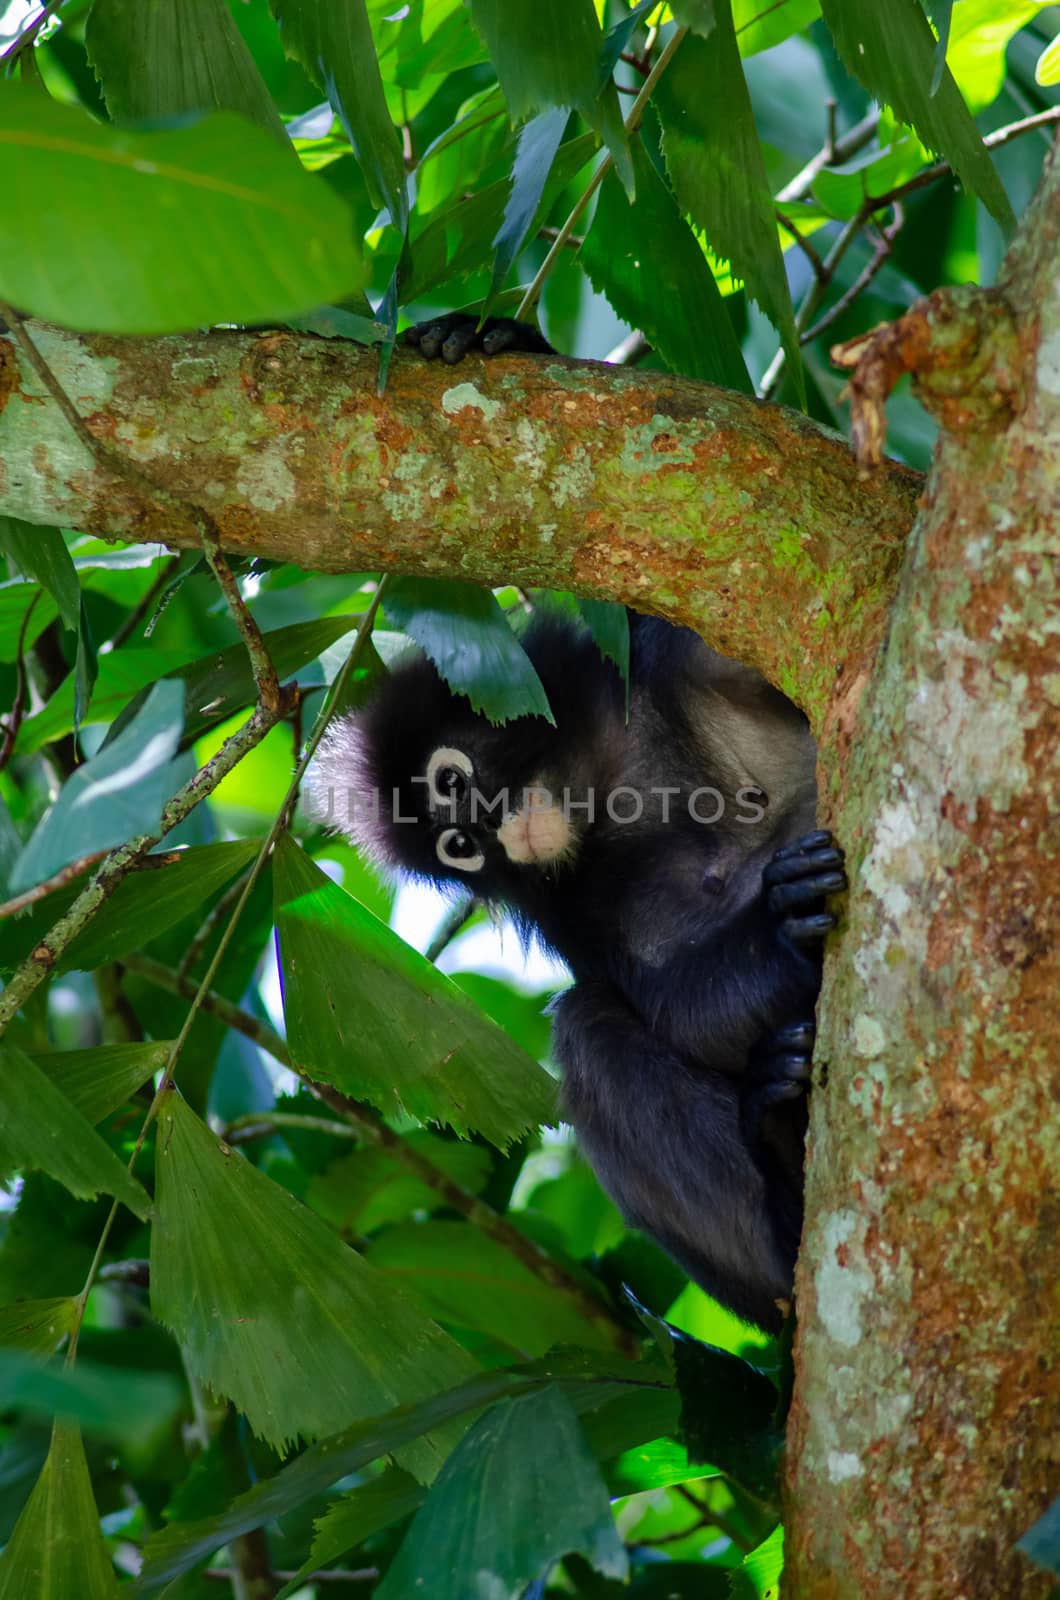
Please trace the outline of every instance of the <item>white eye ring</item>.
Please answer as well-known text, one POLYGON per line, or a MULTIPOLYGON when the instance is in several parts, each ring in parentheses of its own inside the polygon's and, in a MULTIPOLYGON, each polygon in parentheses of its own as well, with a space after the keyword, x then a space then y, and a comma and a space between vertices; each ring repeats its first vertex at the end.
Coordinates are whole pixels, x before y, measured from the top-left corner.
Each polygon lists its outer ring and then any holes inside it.
POLYGON ((430 797, 436 805, 452 807, 454 797, 439 790, 437 779, 440 773, 448 768, 454 769, 470 782, 474 773, 473 763, 465 753, 456 748, 442 746, 433 752, 427 764, 426 779, 430 797))
POLYGON ((485 863, 484 854, 480 849, 468 856, 451 853, 449 847, 458 837, 470 837, 465 830, 457 828, 447 828, 439 836, 436 842, 436 853, 440 862, 447 867, 466 872, 476 872, 482 869, 485 863))

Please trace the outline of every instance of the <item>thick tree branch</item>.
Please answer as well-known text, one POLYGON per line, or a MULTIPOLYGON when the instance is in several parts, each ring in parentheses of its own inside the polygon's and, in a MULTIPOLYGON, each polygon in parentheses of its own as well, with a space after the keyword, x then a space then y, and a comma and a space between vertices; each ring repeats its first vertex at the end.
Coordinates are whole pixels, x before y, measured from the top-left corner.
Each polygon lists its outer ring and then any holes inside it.
MULTIPOLYGON (((553 358, 469 360, 456 372, 396 351, 386 395, 377 396, 374 352, 302 335, 222 333, 139 340, 72 334, 35 323, 32 336, 93 432, 176 498, 202 506, 219 528, 225 549, 337 572, 390 568, 481 582, 552 586, 621 599, 695 625, 718 647, 753 662, 818 714, 833 691, 837 671, 856 678, 880 638, 920 479, 892 463, 865 482, 843 441, 792 412, 687 380, 553 358)), ((192 546, 199 537, 169 506, 94 462, 11 341, 0 337, 0 511, 33 522, 82 528, 104 537, 192 546)))

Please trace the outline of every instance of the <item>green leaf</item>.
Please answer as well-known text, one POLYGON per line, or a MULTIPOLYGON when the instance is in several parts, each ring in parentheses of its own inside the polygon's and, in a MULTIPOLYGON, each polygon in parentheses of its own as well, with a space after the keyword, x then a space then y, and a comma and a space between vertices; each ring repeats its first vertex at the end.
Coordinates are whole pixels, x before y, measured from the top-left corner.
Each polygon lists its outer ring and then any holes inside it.
POLYGON ((1037 1565, 1060 1577, 1060 1496, 1057 1496, 1042 1515, 1017 1543, 1016 1548, 1037 1565))
POLYGON ((734 276, 745 281, 748 293, 762 308, 780 334, 791 372, 801 380, 801 357, 774 210, 774 204, 737 45, 729 0, 713 0, 715 24, 708 38, 688 35, 679 47, 653 98, 662 126, 662 146, 667 170, 679 205, 702 230, 714 254, 730 262, 734 276))
POLYGON ((117 1369, 80 1360, 71 1368, 42 1362, 16 1350, 0 1350, 0 1409, 35 1418, 69 1417, 83 1428, 132 1452, 143 1452, 165 1435, 185 1402, 185 1391, 179 1379, 171 1373, 117 1369))
POLYGON ((57 528, 30 524, 15 518, 0 515, 0 549, 5 552, 11 564, 25 577, 41 585, 53 595, 65 628, 77 632, 80 623, 81 595, 77 573, 72 558, 61 533, 57 528))
POLYGON ((64 1096, 89 1122, 96 1124, 128 1100, 132 1094, 165 1065, 170 1049, 169 1040, 147 1043, 136 1042, 98 1045, 92 1048, 43 1053, 29 1052, 30 1057, 64 1096))
MULTIPOLYGON (((210 1388, 231 1398, 257 1432, 281 1451, 299 1436, 311 1438, 400 1402, 421 1398, 460 1380, 472 1370, 471 1358, 291 1195, 214 1137, 173 1091, 159 1110, 157 1219, 151 1238, 152 1311, 180 1340, 190 1369, 210 1388)), ((459 1429, 410 1445, 406 1462, 418 1476, 431 1477, 459 1429)))
POLYGON ((675 201, 638 140, 632 145, 638 197, 631 206, 612 173, 604 179, 594 219, 579 255, 594 288, 605 294, 619 317, 641 330, 674 372, 750 393, 752 388, 728 312, 705 256, 679 211, 675 201))
POLYGON ((11 887, 15 892, 44 881, 75 858, 111 848, 142 833, 156 833, 163 805, 180 783, 171 760, 178 747, 183 724, 184 695, 180 684, 164 681, 154 686, 141 711, 121 736, 73 772, 63 785, 57 800, 40 821, 11 873, 11 887))
POLYGON ((335 884, 291 840, 281 837, 273 858, 276 912, 288 1037, 293 1057, 315 1077, 379 1106, 385 1112, 450 1123, 457 1132, 479 1131, 500 1146, 556 1114, 554 1081, 445 977, 335 884))
POLYGON ((400 577, 387 590, 385 606, 388 617, 415 640, 456 694, 467 695, 473 709, 498 724, 524 715, 540 715, 554 723, 542 683, 490 590, 454 581, 400 577))
POLYGON ((118 1198, 143 1220, 151 1210, 147 1194, 87 1120, 23 1051, 11 1044, 0 1042, 0 1176, 28 1166, 48 1173, 76 1196, 84 1199, 105 1192, 118 1198))
POLYGON ((311 1574, 339 1560, 373 1534, 405 1518, 422 1504, 427 1490, 399 1468, 391 1466, 375 1480, 353 1489, 332 1505, 325 1516, 316 1520, 314 1537, 308 1558, 295 1576, 279 1593, 276 1600, 290 1600, 303 1586, 311 1574))
POLYGON ((605 1331, 590 1324, 577 1305, 518 1260, 509 1249, 464 1221, 435 1220, 386 1229, 366 1250, 371 1263, 394 1279, 402 1277, 430 1314, 447 1325, 475 1329, 526 1355, 542 1355, 556 1344, 613 1347, 605 1331))
MULTIPOLYGON (((408 222, 406 176, 399 139, 388 112, 375 48, 364 0, 270 0, 270 8, 278 23, 287 55, 295 57, 326 94, 348 135, 374 204, 386 203, 393 225, 404 235, 408 222)), ((338 297, 322 295, 320 301, 338 297)))
MULTIPOLYGON (((111 722, 136 693, 165 676, 174 676, 182 662, 174 653, 158 649, 125 648, 109 651, 101 657, 91 706, 81 725, 111 722)), ((60 739, 74 729, 74 680, 69 674, 52 694, 41 710, 22 723, 16 745, 16 753, 23 756, 32 755, 45 744, 60 739)))
MULTIPOLYGON (((57 964, 56 971, 90 970, 153 941, 197 909, 230 882, 256 855, 259 843, 252 839, 213 844, 152 855, 139 871, 126 876, 83 931, 74 939, 57 964)), ((50 895, 34 906, 28 916, 0 921, 0 971, 12 971, 71 905, 84 885, 80 884, 50 895)))
POLYGON ((340 297, 358 288, 362 279, 347 208, 323 181, 301 170, 276 140, 231 113, 214 114, 193 125, 153 132, 121 130, 94 122, 83 113, 7 80, 0 85, 0 183, 5 199, 0 215, 0 297, 39 317, 76 329, 121 333, 163 333, 219 322, 270 322, 340 297))
POLYGON ((58 607, 50 593, 43 592, 37 584, 14 580, 0 584, 0 662, 15 662, 21 648, 27 651, 58 614, 58 607))
POLYGON ((72 1600, 118 1600, 120 1590, 103 1539, 79 1429, 70 1422, 56 1421, 47 1461, 0 1560, 0 1600, 72 1600))
POLYGON ((926 146, 942 154, 968 189, 980 199, 1006 233, 1014 227, 1015 221, 1006 193, 949 69, 945 69, 933 93, 936 41, 917 0, 894 0, 885 8, 876 0, 821 0, 821 10, 845 66, 873 95, 914 128, 926 146))
POLYGON ((607 1491, 570 1403, 559 1388, 551 1384, 540 1393, 502 1401, 475 1423, 443 1468, 377 1590, 378 1600, 406 1600, 413 1594, 430 1594, 438 1572, 444 1573, 447 1592, 454 1595, 488 1594, 491 1600, 519 1600, 528 1583, 543 1575, 554 1561, 572 1552, 583 1554, 597 1571, 624 1580, 629 1561, 612 1518, 607 1491))
POLYGON ((732 7, 734 27, 741 57, 745 58, 772 47, 809 26, 820 14, 820 0, 784 0, 779 4, 763 4, 761 0, 733 0, 732 7))
POLYGON ((686 1450, 671 1438, 657 1438, 623 1452, 609 1467, 605 1474, 610 1493, 616 1498, 669 1486, 673 1484, 720 1475, 707 1473, 690 1463, 686 1450))
POLYGON ((0 1346, 19 1350, 28 1355, 45 1357, 52 1354, 62 1339, 72 1332, 76 1320, 77 1302, 70 1297, 55 1297, 46 1299, 21 1301, 15 1304, 0 1307, 0 1346))
MULTIPOLYGON (((506 176, 467 198, 462 197, 428 219, 410 242, 411 267, 402 269, 401 286, 403 301, 407 304, 425 297, 441 285, 480 269, 503 221, 510 194, 510 181, 506 176)), ((541 204, 530 228, 533 233, 563 188, 575 178, 592 158, 597 144, 590 133, 566 141, 553 163, 541 204)))
MULTIPOLYGON (((312 1178, 306 1196, 309 1205, 335 1227, 348 1235, 369 1235, 385 1225, 409 1219, 414 1212, 432 1212, 450 1204, 443 1193, 423 1182, 384 1149, 362 1148, 330 1162, 325 1171, 312 1178)), ((403 1136, 403 1143, 435 1165, 448 1178, 473 1195, 483 1192, 492 1166, 490 1151, 482 1146, 440 1137, 425 1130, 414 1130, 403 1136)))
POLYGON ((738 1482, 763 1505, 774 1506, 778 1497, 777 1468, 783 1441, 783 1431, 776 1425, 777 1390, 760 1369, 728 1352, 693 1339, 671 1327, 673 1357, 682 1403, 681 1426, 690 1461, 711 1463, 738 1482))
POLYGON ((614 84, 601 68, 604 40, 592 0, 471 0, 472 17, 487 46, 514 124, 521 123, 548 107, 576 108, 607 144, 624 189, 632 194, 633 178, 627 140, 614 84))
POLYGON ((924 148, 915 136, 907 134, 891 143, 887 148, 853 160, 841 171, 823 171, 814 178, 814 196, 824 210, 834 217, 848 219, 855 215, 867 197, 882 195, 919 171, 924 166, 924 148))
MULTIPOLYGON (((154 678, 166 677, 184 683, 184 747, 246 706, 254 705, 258 693, 246 648, 241 642, 155 674, 154 678)), ((265 632, 263 638, 280 680, 288 678, 360 625, 360 616, 338 616, 311 620, 265 632)), ((122 732, 147 698, 146 688, 120 715, 107 737, 106 745, 122 732)))
POLYGON ((224 0, 167 0, 166 4, 144 4, 142 0, 94 0, 85 27, 85 48, 114 122, 148 122, 217 110, 237 112, 278 138, 291 150, 286 131, 260 74, 224 0))
POLYGON ((616 602, 576 597, 576 604, 602 656, 613 661, 619 669, 624 683, 628 686, 630 645, 628 612, 624 606, 616 602))
POLYGON ((731 1600, 776 1600, 784 1565, 784 1529, 779 1523, 766 1540, 744 1556, 741 1566, 732 1576, 731 1600))
POLYGON ((179 1576, 230 1539, 292 1511, 327 1490, 334 1483, 380 1457, 397 1453, 403 1446, 468 1411, 478 1409, 504 1397, 538 1389, 555 1380, 570 1384, 571 1399, 581 1389, 591 1405, 601 1404, 635 1388, 663 1386, 660 1374, 645 1363, 630 1363, 598 1352, 555 1352, 544 1360, 508 1370, 479 1373, 461 1387, 357 1424, 314 1445, 272 1477, 255 1485, 219 1514, 192 1524, 173 1526, 152 1537, 145 1548, 143 1570, 134 1591, 138 1596, 153 1593, 169 1580, 179 1576))
POLYGON ((547 181, 561 143, 570 116, 565 108, 547 110, 536 117, 521 130, 512 175, 512 185, 502 225, 493 242, 495 251, 489 294, 482 309, 484 316, 527 239, 542 201, 547 181))

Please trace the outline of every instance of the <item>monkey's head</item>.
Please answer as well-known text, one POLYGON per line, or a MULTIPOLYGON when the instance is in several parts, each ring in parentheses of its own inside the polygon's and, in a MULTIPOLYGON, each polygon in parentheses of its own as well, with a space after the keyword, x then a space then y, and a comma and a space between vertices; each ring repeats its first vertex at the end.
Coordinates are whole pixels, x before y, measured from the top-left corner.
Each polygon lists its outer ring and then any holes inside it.
POLYGON ((555 727, 541 716, 526 716, 499 727, 474 712, 465 697, 454 695, 428 660, 417 657, 400 662, 366 708, 332 725, 315 760, 310 781, 313 814, 369 852, 377 861, 434 882, 458 884, 486 899, 523 903, 574 860, 585 825, 585 798, 594 779, 591 756, 566 729, 563 717, 555 727))

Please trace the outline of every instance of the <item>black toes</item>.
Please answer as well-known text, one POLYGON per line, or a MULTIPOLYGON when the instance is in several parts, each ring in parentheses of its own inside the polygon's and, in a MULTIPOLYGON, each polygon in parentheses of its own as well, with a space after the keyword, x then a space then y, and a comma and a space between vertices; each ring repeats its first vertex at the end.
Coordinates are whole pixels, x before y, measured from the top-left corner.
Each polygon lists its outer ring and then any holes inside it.
POLYGON ((455 365, 462 361, 469 350, 478 349, 490 356, 508 351, 551 352, 552 347, 536 327, 510 318, 489 318, 480 329, 477 316, 471 313, 455 312, 413 325, 404 332, 405 343, 419 350, 428 361, 440 357, 447 364, 455 365))
POLYGON ((784 934, 794 942, 800 944, 811 944, 824 938, 836 927, 836 918, 830 913, 824 912, 801 918, 785 917, 782 923, 784 934))

